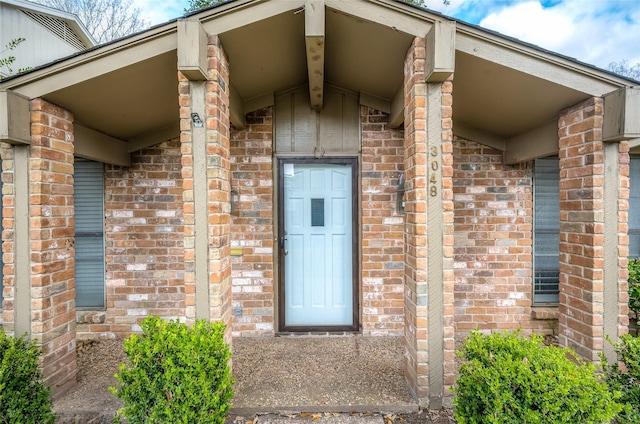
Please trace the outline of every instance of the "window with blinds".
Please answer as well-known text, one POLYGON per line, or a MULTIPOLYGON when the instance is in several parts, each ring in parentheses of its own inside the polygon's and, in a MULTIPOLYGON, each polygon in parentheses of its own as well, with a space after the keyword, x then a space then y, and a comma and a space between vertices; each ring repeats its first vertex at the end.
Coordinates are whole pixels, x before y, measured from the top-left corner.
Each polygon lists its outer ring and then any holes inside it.
POLYGON ((533 247, 534 253, 534 303, 557 303, 559 299, 559 240, 560 218, 559 193, 559 159, 555 157, 536 159, 534 163, 534 236, 533 247))
POLYGON ((103 163, 75 158, 74 190, 75 220, 76 306, 80 308, 103 308, 105 304, 104 210, 104 168, 103 163))
POLYGON ((629 206, 628 220, 629 230, 629 258, 640 258, 640 156, 633 157, 632 155, 630 162, 630 183, 629 206))

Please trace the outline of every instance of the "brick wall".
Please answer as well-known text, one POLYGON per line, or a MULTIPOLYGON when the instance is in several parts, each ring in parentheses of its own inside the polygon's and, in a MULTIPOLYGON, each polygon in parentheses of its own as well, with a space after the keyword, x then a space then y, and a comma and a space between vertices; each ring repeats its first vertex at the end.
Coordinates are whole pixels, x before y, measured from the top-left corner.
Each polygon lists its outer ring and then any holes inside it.
POLYGON ((74 232, 73 179, 73 116, 68 111, 40 99, 31 100, 31 127, 32 143, 30 147, 29 170, 29 198, 31 285, 31 338, 43 347, 42 364, 45 381, 52 389, 54 394, 62 391, 71 384, 75 383, 76 374, 75 327, 76 314, 75 307, 74 232))
POLYGON ((404 165, 406 184, 405 201, 405 264, 404 268, 405 288, 404 298, 405 342, 405 376, 411 389, 420 400, 428 395, 428 372, 427 317, 428 313, 426 301, 427 281, 427 224, 426 220, 427 202, 427 168, 426 164, 427 138, 426 125, 427 121, 426 86, 424 75, 425 57, 424 39, 416 38, 407 54, 404 67, 404 94, 405 114, 404 165))
MULTIPOLYGON (((603 98, 592 98, 561 112, 559 122, 560 152, 560 315, 559 327, 561 343, 573 349, 586 360, 598 361, 597 352, 604 348, 605 291, 604 282, 605 252, 604 194, 605 174, 605 157, 602 139, 603 98)), ((626 291, 626 258, 628 254, 627 221, 626 212, 628 208, 628 144, 624 142, 618 146, 618 165, 620 172, 617 181, 620 192, 618 202, 618 247, 613 254, 618 256, 618 310, 607 312, 617 315, 618 331, 624 332, 628 323, 628 315, 626 291)))
POLYGON ((134 331, 139 331, 138 323, 150 314, 168 319, 184 317, 184 255, 181 162, 179 140, 171 140, 131 154, 131 167, 105 166, 105 209, 106 311, 78 311, 78 338, 94 338, 124 337, 134 331))
POLYGON ((231 132, 231 156, 232 188, 236 194, 235 211, 232 217, 232 247, 242 248, 242 256, 232 257, 233 336, 273 335, 275 326, 274 317, 274 237, 273 204, 274 200, 273 179, 273 118, 272 108, 266 108, 246 115, 246 129, 231 132))
POLYGON ((455 261, 455 323, 458 342, 476 328, 489 331, 522 328, 527 333, 535 332, 552 335, 557 325, 553 309, 545 308, 550 319, 541 320, 533 319, 532 298, 532 164, 507 165, 503 164, 503 152, 456 137, 454 144, 455 261))
POLYGON ((230 206, 230 144, 229 89, 229 63, 218 36, 213 35, 208 38, 208 80, 206 84, 205 113, 205 124, 207 131, 208 214, 209 240, 209 270, 210 316, 213 320, 223 322, 227 327, 226 338, 230 342, 232 320, 231 264, 230 257, 231 227, 230 206))
POLYGON ((364 106, 361 108, 362 142, 361 200, 362 218, 362 240, 361 244, 362 258, 362 334, 377 335, 402 335, 404 330, 404 213, 397 210, 398 181, 403 169, 403 153, 404 133, 402 129, 392 129, 388 127, 389 115, 364 106))
POLYGON ((442 284, 443 294, 442 302, 443 316, 443 329, 442 333, 443 341, 443 349, 444 395, 447 405, 452 397, 451 388, 455 382, 457 369, 456 360, 455 329, 455 217, 454 190, 454 167, 453 102, 453 75, 441 85, 441 121, 442 189, 443 233, 442 245, 443 265, 443 280, 442 284))

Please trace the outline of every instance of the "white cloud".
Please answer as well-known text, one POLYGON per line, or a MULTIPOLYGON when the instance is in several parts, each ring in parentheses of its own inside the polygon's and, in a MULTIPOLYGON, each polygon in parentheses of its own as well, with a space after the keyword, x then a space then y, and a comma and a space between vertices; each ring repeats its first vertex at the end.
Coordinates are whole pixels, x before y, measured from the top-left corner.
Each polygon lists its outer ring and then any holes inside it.
POLYGON ((512 4, 490 12, 479 22, 482 26, 539 46, 577 59, 581 61, 605 68, 612 62, 627 59, 631 63, 640 62, 640 6, 640 2, 620 0, 587 1, 583 0, 565 0, 546 9, 538 0, 512 4))
POLYGON ((564 45, 575 33, 575 27, 571 17, 555 9, 544 9, 538 1, 529 1, 498 10, 485 17, 479 24, 484 27, 490 28, 502 33, 551 50, 556 50, 564 45))

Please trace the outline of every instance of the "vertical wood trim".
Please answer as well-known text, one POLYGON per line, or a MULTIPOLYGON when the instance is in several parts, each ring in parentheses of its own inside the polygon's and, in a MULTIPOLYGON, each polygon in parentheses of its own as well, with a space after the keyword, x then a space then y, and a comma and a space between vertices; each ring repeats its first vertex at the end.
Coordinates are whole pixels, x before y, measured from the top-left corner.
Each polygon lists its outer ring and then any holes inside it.
POLYGON ((431 177, 434 173, 438 182, 434 185, 431 181, 427 193, 427 271, 428 347, 429 369, 429 409, 442 409, 444 389, 444 311, 443 307, 444 297, 443 288, 444 276, 443 269, 444 243, 442 185, 442 115, 441 111, 442 103, 442 87, 440 83, 427 83, 427 90, 427 182, 431 177), (438 194, 433 195, 430 191, 435 186, 438 194), (431 152, 437 152, 434 156, 431 152))
POLYGON ((425 40, 425 46, 426 50, 425 55, 425 80, 428 82, 442 82, 446 80, 453 74, 455 66, 455 42, 456 26, 455 21, 436 21, 428 33, 425 40))
MULTIPOLYGON (((208 261, 208 194, 207 161, 206 126, 198 127, 192 126, 193 172, 194 221, 195 279, 195 319, 210 319, 210 312, 209 272, 208 261)), ((191 113, 198 113, 203 121, 206 121, 205 108, 205 82, 191 82, 190 86, 192 106, 191 113)))
POLYGON ((28 173, 29 167, 29 146, 16 146, 14 152, 15 228, 14 253, 15 266, 14 285, 15 283, 14 336, 19 337, 25 333, 31 336, 31 280, 30 276, 29 197, 29 177, 28 173))
MULTIPOLYGON (((604 259, 603 281, 604 299, 603 311, 604 335, 609 335, 613 341, 618 341, 618 322, 619 310, 618 306, 619 288, 618 228, 619 178, 618 172, 619 168, 619 143, 603 143, 605 167, 604 180, 604 247, 603 251, 604 259)), ((609 363, 615 363, 617 357, 612 345, 604 341, 604 352, 609 363)))

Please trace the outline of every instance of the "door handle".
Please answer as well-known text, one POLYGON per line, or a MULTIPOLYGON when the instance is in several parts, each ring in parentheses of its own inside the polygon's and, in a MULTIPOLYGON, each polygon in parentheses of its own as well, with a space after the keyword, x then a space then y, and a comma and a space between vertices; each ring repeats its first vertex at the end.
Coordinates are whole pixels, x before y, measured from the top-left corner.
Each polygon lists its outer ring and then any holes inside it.
POLYGON ((285 231, 283 236, 280 236, 280 239, 278 243, 280 248, 286 257, 289 253, 289 252, 285 247, 285 243, 287 240, 287 232, 285 231))

